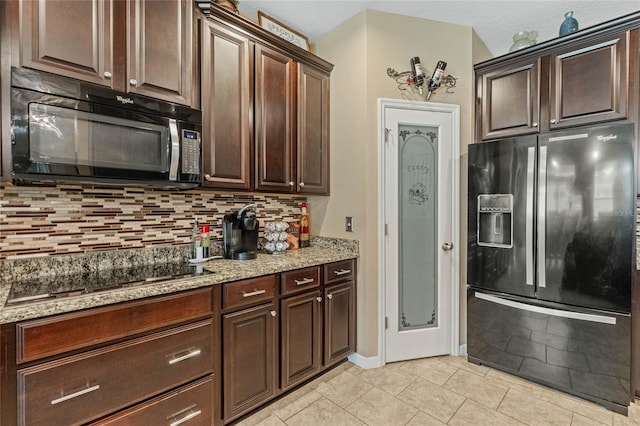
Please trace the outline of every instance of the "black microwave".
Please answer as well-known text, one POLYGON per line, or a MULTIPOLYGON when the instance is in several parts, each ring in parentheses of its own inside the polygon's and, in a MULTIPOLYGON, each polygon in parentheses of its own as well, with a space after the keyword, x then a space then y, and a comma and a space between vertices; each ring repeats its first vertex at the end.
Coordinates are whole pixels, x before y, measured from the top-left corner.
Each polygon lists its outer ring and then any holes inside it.
POLYGON ((148 184, 191 188, 201 184, 202 175, 201 112, 181 105, 128 93, 117 92, 109 88, 47 73, 21 68, 12 68, 11 81, 11 127, 13 180, 18 181, 82 180, 91 182, 148 184))

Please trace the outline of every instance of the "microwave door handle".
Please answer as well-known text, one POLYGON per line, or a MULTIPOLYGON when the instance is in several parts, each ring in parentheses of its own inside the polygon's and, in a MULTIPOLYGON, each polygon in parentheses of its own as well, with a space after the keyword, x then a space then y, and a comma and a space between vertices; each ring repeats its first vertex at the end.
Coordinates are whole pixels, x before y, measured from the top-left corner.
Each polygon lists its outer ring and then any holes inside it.
POLYGON ((542 146, 539 151, 540 155, 538 183, 538 230, 537 234, 538 238, 538 242, 537 246, 538 250, 537 272, 538 278, 538 288, 546 288, 546 199, 547 185, 546 178, 547 166, 547 146, 542 146))
POLYGON ((169 181, 178 181, 178 172, 180 148, 179 136, 178 132, 177 123, 175 119, 169 119, 169 124, 171 140, 171 155, 169 171, 169 181))
POLYGON ((527 168, 526 191, 526 206, 525 241, 526 269, 526 284, 532 286, 534 285, 534 239, 533 241, 534 235, 534 187, 535 165, 535 147, 529 147, 527 154, 527 168))

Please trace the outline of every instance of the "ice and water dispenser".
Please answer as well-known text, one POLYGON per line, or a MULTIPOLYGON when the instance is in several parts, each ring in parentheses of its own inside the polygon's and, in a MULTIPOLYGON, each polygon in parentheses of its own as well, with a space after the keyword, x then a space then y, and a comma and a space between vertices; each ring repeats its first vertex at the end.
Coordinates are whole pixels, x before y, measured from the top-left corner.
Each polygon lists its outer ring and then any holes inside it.
POLYGON ((478 196, 478 212, 477 241, 479 246, 506 248, 511 248, 513 245, 512 239, 513 227, 513 194, 483 194, 478 196))

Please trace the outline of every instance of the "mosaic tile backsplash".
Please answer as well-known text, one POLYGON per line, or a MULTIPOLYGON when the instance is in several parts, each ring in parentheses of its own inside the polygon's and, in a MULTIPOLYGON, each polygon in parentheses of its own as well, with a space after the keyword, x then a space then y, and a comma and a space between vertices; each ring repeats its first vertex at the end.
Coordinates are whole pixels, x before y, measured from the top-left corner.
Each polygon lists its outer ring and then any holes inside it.
POLYGON ((180 245, 190 243, 192 226, 195 216, 202 223, 210 223, 213 241, 221 241, 222 216, 247 204, 256 203, 258 219, 262 222, 275 220, 296 221, 300 212, 300 203, 307 200, 301 196, 219 193, 200 190, 184 191, 136 187, 118 188, 76 184, 49 186, 16 186, 3 182, 0 186, 0 259, 16 259, 30 257, 87 253, 100 250, 114 250, 126 248, 139 248, 164 245, 180 245))

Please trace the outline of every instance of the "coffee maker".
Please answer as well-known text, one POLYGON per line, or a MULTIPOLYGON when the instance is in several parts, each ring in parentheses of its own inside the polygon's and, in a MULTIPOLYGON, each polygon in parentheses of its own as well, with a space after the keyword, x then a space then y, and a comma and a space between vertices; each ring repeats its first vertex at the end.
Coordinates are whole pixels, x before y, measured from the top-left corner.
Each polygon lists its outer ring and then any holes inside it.
POLYGON ((259 226, 259 222, 256 217, 256 204, 249 204, 237 211, 233 211, 223 217, 223 241, 224 259, 244 260, 255 259, 257 256, 257 247, 259 226))

